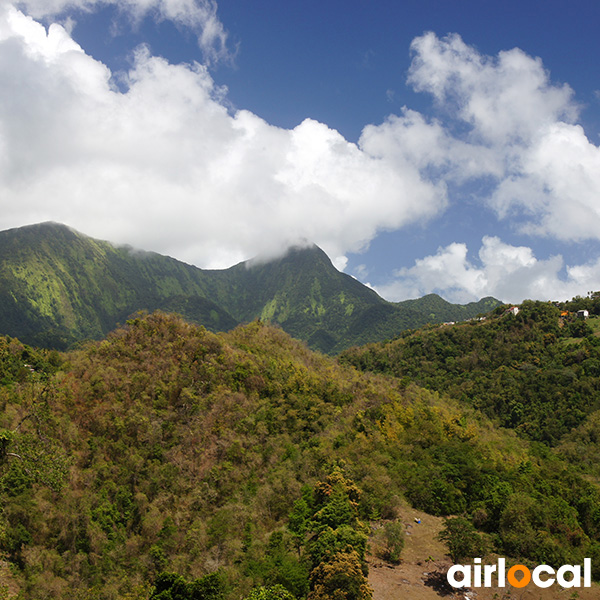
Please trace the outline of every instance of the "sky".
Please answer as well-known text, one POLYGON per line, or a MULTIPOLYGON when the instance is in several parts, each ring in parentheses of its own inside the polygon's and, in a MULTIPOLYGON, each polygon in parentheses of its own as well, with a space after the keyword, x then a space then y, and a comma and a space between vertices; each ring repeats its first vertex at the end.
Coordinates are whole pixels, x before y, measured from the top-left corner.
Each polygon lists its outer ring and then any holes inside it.
POLYGON ((435 292, 452 302, 465 303, 491 295, 505 302, 567 299, 600 289, 600 41, 600 4, 592 0, 503 0, 332 0, 322 1, 226 0, 0 0, 0 230, 46 221, 63 222, 86 235, 165 254, 203 268, 224 268, 256 256, 277 257, 291 246, 318 244, 338 267, 394 302, 435 292))

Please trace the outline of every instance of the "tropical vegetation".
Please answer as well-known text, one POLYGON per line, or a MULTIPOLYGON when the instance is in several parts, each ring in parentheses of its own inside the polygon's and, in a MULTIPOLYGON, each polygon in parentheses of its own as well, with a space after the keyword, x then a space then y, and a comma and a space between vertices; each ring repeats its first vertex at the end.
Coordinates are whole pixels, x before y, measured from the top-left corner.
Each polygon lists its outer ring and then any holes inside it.
POLYGON ((138 600, 335 598, 364 600, 372 596, 366 577, 371 523, 379 523, 387 538, 385 551, 390 562, 401 560, 403 530, 397 526, 407 503, 430 514, 458 518, 447 522, 449 552, 495 551, 525 562, 580 563, 585 555, 600 566, 600 495, 594 468, 584 451, 598 431, 592 361, 597 360, 593 320, 585 327, 561 317, 559 308, 541 303, 525 303, 516 317, 500 310, 484 321, 412 331, 387 344, 348 351, 339 361, 313 351, 278 328, 257 320, 226 333, 213 333, 178 317, 159 312, 134 316, 105 339, 66 353, 32 348, 11 337, 0 338, 0 547, 4 595, 26 599, 123 599, 138 600), (527 400, 519 413, 512 398, 519 393, 527 400))

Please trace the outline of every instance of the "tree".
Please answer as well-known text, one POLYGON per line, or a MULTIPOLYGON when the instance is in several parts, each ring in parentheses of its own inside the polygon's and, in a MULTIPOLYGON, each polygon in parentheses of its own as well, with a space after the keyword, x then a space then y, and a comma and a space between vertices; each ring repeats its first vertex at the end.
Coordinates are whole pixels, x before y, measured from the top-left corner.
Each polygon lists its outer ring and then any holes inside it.
POLYGON ((337 553, 351 551, 356 552, 361 562, 363 569, 366 573, 367 567, 365 561, 366 548, 368 539, 368 528, 359 520, 358 509, 361 492, 354 482, 346 478, 340 468, 335 468, 324 480, 317 483, 314 489, 312 505, 313 514, 309 521, 308 528, 310 536, 307 546, 307 552, 313 569, 324 561, 328 561, 337 553))
POLYGON ((363 572, 359 555, 354 551, 337 553, 331 560, 319 564, 310 575, 313 589, 306 600, 371 600, 373 592, 369 585, 363 572))
POLYGON ((402 523, 398 521, 390 522, 384 524, 382 536, 384 541, 383 559, 396 564, 400 562, 400 556, 405 544, 405 536, 404 527, 402 523))
POLYGON ((225 587, 223 579, 220 573, 215 572, 189 582, 179 575, 175 573, 162 572, 158 575, 154 584, 154 589, 150 596, 150 600, 222 600, 225 596, 225 587))
POLYGON ((294 595, 289 592, 286 588, 281 585, 268 586, 270 587, 259 586, 252 589, 246 600, 295 600, 294 595))
POLYGON ((321 530, 329 527, 334 529, 343 525, 347 525, 356 528, 360 528, 360 523, 358 517, 358 509, 361 493, 358 487, 350 480, 345 477, 341 469, 337 468, 330 473, 325 480, 317 483, 314 492, 314 507, 316 511, 312 518, 313 529, 321 530))
POLYGON ((361 529, 356 529, 347 525, 343 525, 335 529, 328 527, 320 531, 318 535, 314 537, 308 542, 307 547, 313 566, 332 559, 335 554, 351 550, 355 551, 363 563, 365 557, 368 538, 365 532, 361 529))
POLYGON ((53 430, 56 426, 51 415, 46 399, 36 401, 13 429, 6 429, 0 428, 0 471, 10 469, 11 463, 15 463, 16 468, 22 472, 24 478, 31 482, 36 482, 47 486, 57 492, 65 483, 69 467, 70 461, 57 439, 53 430))
POLYGON ((438 537, 442 541, 447 545, 449 556, 454 563, 460 563, 464 561, 484 554, 485 550, 485 544, 482 536, 478 533, 473 525, 468 519, 461 517, 454 517, 445 520, 445 524, 438 537))
MULTIPOLYGON (((306 522, 300 517, 294 527, 298 531, 306 530, 309 536, 306 548, 312 569, 309 577, 311 590, 308 600, 364 600, 372 598, 372 592, 368 585, 366 577, 368 571, 365 557, 368 538, 366 526, 359 520, 358 510, 361 492, 354 482, 346 478, 340 468, 336 468, 326 478, 315 485, 310 506, 313 514, 306 522)), ((306 513, 306 507, 297 504, 294 509, 294 513, 298 518, 306 513)))

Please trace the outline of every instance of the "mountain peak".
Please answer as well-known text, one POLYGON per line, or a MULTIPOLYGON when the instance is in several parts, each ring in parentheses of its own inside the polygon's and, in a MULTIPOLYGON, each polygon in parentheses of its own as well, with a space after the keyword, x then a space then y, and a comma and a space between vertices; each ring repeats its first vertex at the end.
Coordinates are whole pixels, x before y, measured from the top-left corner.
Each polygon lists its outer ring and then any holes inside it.
POLYGON ((9 240, 20 240, 21 243, 36 245, 50 239, 71 240, 77 238, 86 238, 87 236, 64 224, 51 221, 43 222, 10 229, 0 232, 0 239, 9 240))
POLYGON ((139 254, 87 236, 59 223, 45 222, 0 233, 0 332, 36 345, 63 347, 80 339, 101 337, 138 310, 176 312, 213 330, 228 330, 240 323, 257 319, 276 323, 293 336, 324 352, 337 352, 352 345, 394 337, 403 329, 417 327, 427 322, 458 320, 447 315, 451 312, 466 318, 472 312, 432 298, 406 306, 387 302, 353 277, 337 270, 325 252, 315 244, 305 244, 289 248, 286 253, 269 261, 259 258, 222 270, 203 270, 155 253, 139 254))
POLYGON ((72 228, 62 223, 50 221, 43 222, 32 224, 6 230, 2 233, 18 232, 22 233, 35 232, 46 232, 57 231, 77 233, 79 235, 83 235, 72 228))
POLYGON ((316 261, 330 263, 331 261, 325 252, 314 243, 303 245, 294 245, 287 248, 283 253, 271 254, 264 254, 258 255, 242 263, 249 269, 262 266, 272 263, 287 263, 300 261, 303 262, 312 262, 316 261))

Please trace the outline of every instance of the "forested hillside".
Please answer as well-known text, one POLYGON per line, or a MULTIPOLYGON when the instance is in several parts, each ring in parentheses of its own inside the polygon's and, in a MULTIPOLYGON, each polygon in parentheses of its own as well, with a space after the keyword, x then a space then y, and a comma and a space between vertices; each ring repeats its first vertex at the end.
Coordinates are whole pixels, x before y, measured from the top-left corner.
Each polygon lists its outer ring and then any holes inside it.
MULTIPOLYGON (((103 340, 63 355, 32 349, 13 339, 0 338, 0 554, 1 594, 29 599, 151 599, 184 598, 266 598, 264 585, 284 598, 328 599, 336 581, 356 591, 347 598, 369 598, 364 557, 369 522, 395 522, 406 502, 435 515, 462 515, 464 528, 475 535, 481 552, 495 551, 518 560, 554 564, 579 563, 588 555, 600 566, 600 495, 596 484, 553 450, 496 427, 473 406, 451 398, 452 380, 444 391, 430 391, 409 380, 361 372, 313 352, 278 329, 256 321, 225 334, 215 334, 173 316, 157 313, 134 318, 103 340)), ((497 327, 535 332, 535 311, 525 321, 497 327)))
POLYGON ((500 306, 485 321, 476 321, 403 333, 392 341, 352 349, 342 354, 342 361, 364 370, 389 374, 446 394, 482 411, 503 426, 513 428, 523 437, 554 445, 600 407, 600 339, 590 324, 597 328, 600 321, 577 319, 574 311, 592 302, 581 299, 562 305, 525 301, 516 316, 500 306))

